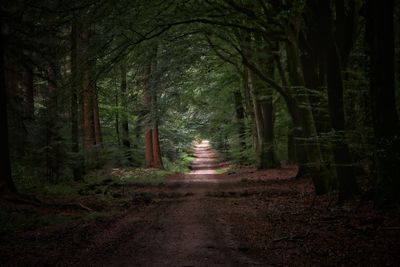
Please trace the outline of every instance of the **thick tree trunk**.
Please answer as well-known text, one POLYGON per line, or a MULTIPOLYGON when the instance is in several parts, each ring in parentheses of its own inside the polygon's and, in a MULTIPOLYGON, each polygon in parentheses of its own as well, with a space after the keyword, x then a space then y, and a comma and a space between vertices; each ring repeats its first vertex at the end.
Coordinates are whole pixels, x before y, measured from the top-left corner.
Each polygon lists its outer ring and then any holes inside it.
POLYGON ((342 200, 351 199, 358 191, 358 187, 354 171, 354 168, 350 153, 345 136, 345 120, 343 98, 343 81, 341 71, 341 67, 340 56, 337 48, 333 30, 334 25, 333 24, 332 12, 328 1, 321 1, 319 12, 315 15, 320 18, 321 38, 322 44, 325 54, 328 95, 329 114, 332 128, 334 131, 333 152, 339 188, 339 199, 342 200))
MULTIPOLYGON (((4 60, 3 32, 3 17, 1 9, 0 12, 0 129, 1 133, 0 144, 1 149, 0 150, 0 195, 4 195, 10 193, 16 193, 17 191, 12 179, 11 166, 10 159, 9 146, 8 131, 7 102, 7 97, 5 75, 4 71, 5 67, 4 60)), ((0 5, 1 7, 1 0, 0 5)))
POLYGON ((151 72, 150 79, 151 77, 152 86, 149 85, 151 100, 151 112, 150 110, 151 123, 153 128, 152 132, 153 142, 153 163, 155 168, 162 169, 164 168, 163 165, 160 146, 158 126, 159 122, 159 116, 157 98, 157 86, 158 82, 157 73, 157 52, 158 48, 157 45, 151 53, 151 72))
MULTIPOLYGON (((309 97, 316 130, 318 134, 329 132, 330 130, 327 102, 324 99, 325 87, 326 89, 325 80, 325 66, 322 62, 322 53, 320 44, 317 39, 320 35, 320 31, 312 29, 308 29, 307 32, 307 38, 301 38, 300 41, 302 53, 301 58, 302 67, 304 78, 304 83, 307 89, 311 90, 309 97)), ((331 155, 331 151, 323 151, 320 152, 331 155)))
POLYGON ((88 29, 81 32, 80 37, 81 37, 83 49, 82 48, 84 62, 83 77, 82 100, 82 116, 83 148, 86 155, 89 159, 97 159, 97 148, 101 147, 102 141, 98 104, 96 85, 96 83, 93 77, 93 73, 95 65, 95 59, 91 58, 89 51, 92 31, 88 29))
POLYGON ((152 168, 156 165, 154 163, 153 152, 153 129, 151 128, 146 128, 145 131, 145 164, 146 168, 152 168))
POLYGON ((266 96, 267 98, 260 102, 263 125, 264 128, 262 136, 262 145, 260 158, 261 160, 261 166, 268 168, 276 168, 281 166, 277 158, 275 150, 274 137, 274 114, 272 96, 272 90, 270 95, 266 96))
POLYGON ((394 1, 390 0, 383 2, 376 0, 367 0, 367 37, 369 53, 370 79, 370 91, 371 105, 373 116, 373 125, 376 142, 375 152, 377 173, 376 193, 376 202, 377 206, 388 206, 400 204, 400 173, 398 165, 398 161, 400 148, 399 129, 399 120, 396 108, 395 95, 394 60, 394 36, 393 19, 394 1))
MULTIPOLYGON (((306 149, 304 141, 304 134, 302 130, 302 124, 300 116, 300 112, 295 98, 287 96, 284 97, 286 104, 293 123, 292 129, 289 129, 288 139, 288 155, 291 155, 292 159, 292 163, 298 163, 298 171, 295 178, 300 178, 307 174, 307 156, 306 149)), ((282 83, 285 88, 289 88, 289 82, 287 78, 279 56, 275 56, 275 61, 282 83)))
MULTIPOLYGON (((272 97, 262 95, 263 100, 258 100, 261 98, 260 93, 261 89, 266 86, 254 73, 250 73, 251 83, 249 86, 250 90, 250 94, 252 99, 255 122, 257 133, 257 142, 258 146, 256 150, 257 160, 257 168, 262 169, 270 168, 274 168, 279 166, 275 153, 273 135, 273 118, 272 97), (267 97, 267 99, 263 98, 267 97)), ((268 87, 265 91, 271 90, 268 87)))
POLYGON ((290 40, 287 44, 286 49, 287 49, 288 65, 289 79, 292 87, 294 88, 296 101, 298 103, 299 121, 300 122, 294 122, 295 126, 298 123, 300 127, 296 127, 296 140, 304 142, 297 144, 299 148, 304 145, 307 158, 307 162, 302 171, 310 174, 313 180, 314 186, 317 194, 323 194, 328 192, 330 176, 328 171, 324 165, 322 160, 319 142, 312 113, 308 94, 305 90, 304 78, 301 72, 300 60, 298 52, 297 37, 291 36, 290 40))
POLYGON ((146 167, 150 168, 149 167, 161 169, 163 168, 158 132, 158 122, 157 105, 156 80, 157 56, 157 48, 156 48, 149 52, 149 63, 145 66, 143 76, 144 102, 146 109, 147 113, 145 117, 145 143, 146 167))
POLYGON ((157 54, 157 49, 153 49, 149 54, 149 59, 150 63, 145 66, 143 75, 144 103, 146 108, 145 123, 145 149, 146 167, 151 167, 156 168, 163 169, 163 166, 159 142, 158 125, 157 103, 156 84, 157 84, 155 76, 157 65, 156 66, 157 54))
POLYGON ((251 124, 252 141, 252 146, 256 154, 258 153, 259 146, 258 139, 256 122, 254 110, 253 100, 251 91, 252 91, 253 82, 251 78, 251 73, 249 69, 245 66, 244 65, 243 80, 245 94, 246 108, 251 124))
POLYGON ((290 127, 288 130, 287 143, 287 153, 288 155, 287 160, 287 164, 295 164, 296 162, 296 156, 295 143, 294 138, 293 131, 290 127))
POLYGON ((341 65, 343 70, 348 66, 349 61, 349 57, 354 45, 356 38, 357 38, 358 24, 359 17, 357 13, 359 10, 359 4, 362 1, 352 0, 334 0, 335 6, 335 37, 338 50, 341 61, 341 65))
POLYGON ((82 127, 83 135, 83 148, 86 153, 90 153, 95 145, 94 132, 93 108, 93 86, 90 74, 88 70, 85 70, 83 81, 82 96, 82 113, 83 123, 82 127))

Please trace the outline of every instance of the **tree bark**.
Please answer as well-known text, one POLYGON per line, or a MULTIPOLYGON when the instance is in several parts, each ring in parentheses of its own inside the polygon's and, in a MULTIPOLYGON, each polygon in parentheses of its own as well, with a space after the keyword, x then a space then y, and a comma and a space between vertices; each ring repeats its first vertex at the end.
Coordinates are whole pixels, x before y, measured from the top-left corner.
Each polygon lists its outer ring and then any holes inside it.
POLYGON ((82 96, 82 111, 83 123, 82 127, 83 133, 83 146, 85 153, 90 153, 93 148, 95 144, 94 133, 93 107, 93 87, 91 77, 89 71, 85 70, 83 81, 82 96))
POLYGON ((101 146, 102 141, 97 96, 96 83, 93 77, 93 73, 95 65, 95 59, 92 58, 89 52, 92 32, 90 28, 83 30, 80 34, 83 48, 82 50, 84 62, 83 73, 82 103, 82 115, 83 121, 82 125, 83 135, 83 148, 87 157, 93 160, 97 158, 97 148, 101 146))
POLYGON ((47 147, 46 152, 46 165, 47 179, 51 182, 57 182, 60 176, 61 162, 61 152, 62 148, 60 142, 59 130, 57 125, 58 121, 58 94, 57 77, 58 72, 57 68, 54 63, 50 63, 48 67, 47 72, 48 87, 46 108, 47 112, 46 125, 47 147))
POLYGON ((239 90, 238 90, 234 92, 235 111, 237 126, 238 139, 241 156, 240 157, 242 162, 244 160, 243 155, 244 157, 243 152, 244 154, 246 148, 245 131, 245 121, 244 123, 245 116, 243 104, 243 99, 241 94, 239 90))
POLYGON ((72 163, 73 177, 74 181, 78 181, 82 180, 83 168, 83 160, 79 152, 79 123, 78 110, 79 106, 78 102, 79 90, 79 84, 82 82, 80 78, 78 67, 78 31, 76 22, 74 21, 72 26, 71 33, 71 98, 70 109, 71 131, 71 151, 73 155, 72 163))
POLYGON ((153 150, 152 148, 153 154, 153 163, 155 168, 162 169, 164 168, 163 165, 161 154, 159 139, 158 125, 159 119, 157 99, 157 83, 158 85, 157 76, 157 48, 156 46, 152 52, 151 65, 151 73, 150 77, 152 82, 151 81, 152 86, 149 85, 151 101, 151 106, 150 104, 151 109, 150 114, 152 129, 152 135, 153 141, 152 139, 153 150))
POLYGON ((161 155, 160 145, 159 142, 158 126, 159 125, 155 124, 152 131, 152 138, 153 138, 152 142, 153 148, 153 167, 156 168, 161 169, 165 168, 163 166, 161 155))
POLYGON ((153 141, 153 134, 152 113, 151 115, 152 109, 152 100, 150 83, 152 68, 151 63, 147 63, 144 68, 143 75, 143 80, 142 84, 144 92, 144 103, 146 114, 144 118, 144 122, 145 126, 144 128, 145 132, 145 164, 146 168, 153 168, 155 164, 154 164, 153 141))
POLYGON ((328 101, 330 121, 333 131, 333 152, 339 188, 339 200, 352 199, 358 191, 358 187, 354 171, 353 163, 347 143, 345 133, 345 119, 343 99, 343 80, 342 78, 340 56, 334 36, 332 12, 328 1, 320 1, 319 11, 314 15, 320 19, 321 35, 321 41, 325 56, 328 96, 328 101))
MULTIPOLYGON (((275 151, 273 129, 273 119, 272 96, 271 98, 272 89, 267 87, 267 84, 262 81, 253 71, 248 74, 249 82, 250 96, 252 103, 254 113, 255 125, 257 136, 257 145, 256 150, 257 164, 257 168, 262 169, 278 167, 280 165, 277 159, 275 151)), ((256 47, 262 43, 262 39, 259 35, 258 41, 251 42, 254 47, 249 47, 243 45, 245 52, 244 54, 258 64, 261 68, 265 67, 266 71, 271 76, 274 69, 266 64, 273 64, 273 62, 267 62, 265 58, 259 56, 257 52, 265 55, 265 47, 256 47)))
POLYGON ((298 39, 297 35, 289 30, 289 40, 286 44, 289 77, 290 83, 294 91, 294 97, 298 105, 298 116, 299 122, 294 121, 296 132, 296 140, 301 141, 298 145, 299 147, 304 146, 307 157, 307 162, 304 166, 303 172, 311 174, 316 192, 319 195, 329 192, 330 176, 328 171, 324 165, 322 159, 318 137, 311 108, 308 94, 305 90, 304 78, 302 72, 300 61, 298 45, 298 39), (296 127, 297 123, 300 127, 296 127))
POLYGON ((121 84, 120 88, 121 94, 122 100, 121 98, 122 106, 121 118, 122 138, 122 143, 126 159, 130 162, 132 162, 132 156, 130 150, 131 146, 130 141, 129 127, 128 114, 128 104, 127 97, 128 99, 127 88, 127 71, 124 61, 121 66, 121 84))
POLYGON ((153 129, 151 128, 146 128, 145 131, 145 164, 146 168, 151 168, 155 167, 153 155, 153 129))
POLYGON ((115 128, 117 140, 118 147, 119 146, 121 145, 120 130, 119 115, 119 96, 117 92, 115 95, 115 105, 116 109, 115 114, 115 128))
POLYGON ((100 148, 102 145, 102 141, 101 128, 99 112, 98 101, 98 95, 96 83, 93 80, 93 93, 92 97, 93 105, 93 118, 94 126, 95 144, 97 148, 100 148))
POLYGON ((258 149, 259 147, 257 129, 253 103, 252 92, 251 94, 253 83, 251 77, 251 73, 249 69, 245 66, 243 66, 243 81, 245 92, 246 108, 251 124, 252 141, 252 146, 256 154, 257 152, 258 154, 258 149))
MULTIPOLYGON (((9 145, 8 130, 7 103, 7 94, 5 77, 4 68, 5 70, 4 57, 3 34, 3 15, 0 9, 0 129, 1 133, 0 144, 1 149, 0 150, 0 195, 4 195, 10 193, 16 193, 17 190, 12 179, 11 167, 9 145)), ((0 7, 2 2, 0 1, 0 7)))
POLYGON ((398 161, 400 148, 399 132, 399 120, 396 108, 395 95, 394 60, 394 34, 393 19, 394 1, 390 0, 383 2, 376 0, 367 0, 367 12, 366 16, 367 26, 367 44, 369 57, 370 77, 370 89, 371 107, 373 115, 373 125, 376 143, 375 144, 375 153, 377 173, 376 192, 376 197, 375 202, 377 206, 382 207, 396 205, 400 205, 400 173, 398 165, 398 161))
POLYGON ((35 117, 34 102, 34 78, 33 71, 31 66, 24 66, 24 72, 22 76, 23 80, 22 86, 23 84, 24 102, 24 114, 25 112, 24 118, 28 120, 29 121, 33 121, 35 117))
POLYGON ((145 109, 146 113, 144 117, 145 123, 145 154, 146 164, 145 164, 147 168, 156 168, 163 169, 163 166, 159 142, 158 124, 157 103, 157 96, 156 89, 157 83, 156 79, 157 57, 157 48, 153 48, 149 53, 148 60, 149 61, 144 68, 143 72, 142 83, 144 91, 144 101, 145 109))

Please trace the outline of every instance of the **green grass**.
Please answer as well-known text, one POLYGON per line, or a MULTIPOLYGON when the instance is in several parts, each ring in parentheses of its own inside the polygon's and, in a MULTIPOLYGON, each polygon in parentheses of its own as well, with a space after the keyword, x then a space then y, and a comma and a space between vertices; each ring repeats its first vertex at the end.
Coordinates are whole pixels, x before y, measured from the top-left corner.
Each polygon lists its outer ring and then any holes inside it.
POLYGON ((44 196, 61 197, 72 196, 70 197, 78 196, 78 191, 79 189, 77 185, 69 184, 48 184, 44 186, 43 185, 43 189, 42 193, 44 196))
POLYGON ((130 184, 151 185, 160 185, 165 183, 165 176, 169 173, 168 171, 160 170, 138 169, 135 169, 131 170, 125 170, 121 176, 119 178, 122 183, 130 184))

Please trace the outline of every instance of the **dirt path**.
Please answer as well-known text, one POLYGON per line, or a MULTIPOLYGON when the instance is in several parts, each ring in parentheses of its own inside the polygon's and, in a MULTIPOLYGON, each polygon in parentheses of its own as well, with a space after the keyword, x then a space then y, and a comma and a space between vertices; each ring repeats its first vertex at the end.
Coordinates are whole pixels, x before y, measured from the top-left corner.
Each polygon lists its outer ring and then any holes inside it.
MULTIPOLYGON (((167 178, 167 185, 143 187, 133 185, 125 191, 124 197, 101 205, 99 201, 84 203, 100 212, 87 213, 91 220, 74 220, 68 223, 19 232, 0 237, 0 266, 138 266, 142 267, 229 266, 397 266, 400 261, 399 249, 400 245, 400 213, 382 213, 374 210, 372 201, 353 201, 340 205, 335 205, 335 196, 328 195, 316 197, 310 179, 293 179, 297 171, 296 166, 283 166, 279 169, 257 170, 251 167, 243 168, 223 174, 218 174, 223 165, 217 162, 217 152, 205 142, 197 145, 191 173, 184 175, 177 174, 167 178), (102 213, 106 215, 104 219, 94 217, 102 213)), ((32 212, 32 207, 18 206, 24 212, 32 212)), ((50 212, 56 213, 69 211, 55 209, 50 212)))
POLYGON ((82 263, 100 266, 226 266, 258 266, 256 262, 246 257, 240 250, 233 240, 229 225, 224 219, 220 217, 218 211, 213 204, 213 199, 209 197, 219 188, 221 175, 215 174, 220 165, 215 163, 217 152, 211 148, 208 142, 204 141, 195 146, 195 159, 192 165, 192 172, 178 179, 170 179, 167 186, 178 192, 186 192, 190 197, 176 199, 160 206, 151 212, 144 215, 143 220, 125 218, 125 222, 120 222, 112 232, 120 231, 118 242, 114 242, 112 248, 108 249, 104 248, 106 242, 103 237, 99 236, 95 247, 87 254, 82 255, 76 264, 82 263), (131 228, 134 223, 140 221, 136 227, 143 227, 140 231, 131 228), (119 227, 124 229, 115 230, 119 227))

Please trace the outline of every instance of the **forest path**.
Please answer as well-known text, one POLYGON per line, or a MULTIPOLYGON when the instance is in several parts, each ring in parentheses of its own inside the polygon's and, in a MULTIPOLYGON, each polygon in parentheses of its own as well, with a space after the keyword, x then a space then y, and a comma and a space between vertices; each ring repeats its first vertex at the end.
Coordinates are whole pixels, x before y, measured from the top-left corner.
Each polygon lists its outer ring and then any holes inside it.
POLYGON ((104 249, 108 241, 102 237, 96 242, 100 246, 92 251, 90 256, 84 255, 78 263, 82 264, 82 260, 88 264, 99 266, 257 266, 259 265, 245 256, 234 241, 230 229, 229 222, 220 216, 219 209, 214 205, 212 196, 220 186, 223 175, 216 174, 221 165, 216 163, 217 153, 207 141, 203 141, 195 146, 195 159, 192 164, 190 173, 176 179, 169 179, 167 186, 176 192, 189 191, 190 197, 179 198, 163 204, 154 210, 145 214, 138 224, 137 217, 131 219, 125 218, 110 233, 120 231, 118 241, 108 245, 109 249, 104 249), (126 229, 121 231, 121 227, 126 229))
POLYGON ((319 266, 328 264, 332 266, 397 266, 400 261, 400 237, 399 232, 400 218, 398 214, 374 211, 372 202, 353 201, 342 205, 335 205, 332 196, 321 196, 316 199, 311 179, 294 179, 297 172, 297 166, 283 166, 279 169, 257 170, 252 167, 244 167, 221 174, 219 170, 223 165, 216 162, 217 153, 205 142, 196 146, 196 159, 189 174, 175 174, 167 178, 167 184, 160 186, 141 186, 133 185, 125 189, 124 198, 101 202, 89 199, 83 204, 95 208, 98 212, 79 211, 56 207, 38 207, 32 211, 32 207, 24 205, 11 207, 28 213, 42 212, 46 215, 70 214, 74 216, 85 214, 72 221, 9 234, 0 236, 0 266, 156 266, 176 267, 189 266, 319 266))

